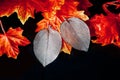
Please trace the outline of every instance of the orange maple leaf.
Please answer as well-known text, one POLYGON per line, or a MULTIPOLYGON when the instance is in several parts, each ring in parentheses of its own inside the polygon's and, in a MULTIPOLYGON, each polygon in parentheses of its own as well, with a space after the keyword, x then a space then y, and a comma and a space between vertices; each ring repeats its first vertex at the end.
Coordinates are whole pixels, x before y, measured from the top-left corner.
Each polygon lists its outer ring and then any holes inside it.
POLYGON ((12 58, 16 59, 18 54, 19 54, 19 50, 18 46, 20 45, 21 46, 25 46, 29 44, 30 44, 30 42, 26 37, 22 36, 22 34, 23 30, 19 27, 14 29, 13 28, 9 28, 9 29, 6 33, 2 34, 0 34, 0 56, 4 55, 2 54, 7 54, 8 57, 12 57, 12 58))
POLYGON ((18 15, 18 17, 22 23, 23 25, 26 21, 26 19, 27 21, 29 17, 35 18, 34 17, 34 12, 36 11, 37 12, 43 10, 42 8, 43 4, 42 0, 23 0, 25 1, 21 0, 8 0, 10 1, 6 0, 0 0, 0 17, 7 16, 7 17, 14 13, 15 11, 18 15))

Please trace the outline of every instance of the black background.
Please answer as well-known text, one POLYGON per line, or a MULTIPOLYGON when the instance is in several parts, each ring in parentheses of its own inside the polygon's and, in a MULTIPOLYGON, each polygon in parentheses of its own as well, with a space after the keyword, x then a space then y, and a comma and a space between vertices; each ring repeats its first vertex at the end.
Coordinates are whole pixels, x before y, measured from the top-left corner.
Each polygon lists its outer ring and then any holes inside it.
MULTIPOLYGON (((20 54, 19 54, 17 59, 15 60, 11 58, 7 58, 7 56, 5 55, 1 56, 0 59, 0 80, 58 80, 58 79, 62 80, 66 79, 67 80, 110 80, 108 79, 116 80, 120 80, 120 48, 111 44, 112 45, 109 45, 102 47, 98 44, 95 44, 91 43, 90 46, 89 50, 87 53, 73 49, 72 50, 71 55, 66 54, 62 52, 61 52, 57 59, 52 63, 44 68, 39 62, 36 58, 33 51, 33 47, 32 43, 34 38, 36 34, 35 31, 36 27, 36 23, 42 19, 41 13, 39 13, 35 14, 35 19, 29 18, 23 27, 23 25, 22 25, 17 17, 17 16, 16 12, 9 17, 10 18, 4 17, 0 18, 6 31, 11 27, 15 28, 20 26, 23 30, 24 29, 23 35, 27 37, 31 42, 31 44, 25 47, 19 47, 20 49, 20 54)), ((88 16, 91 17, 96 14, 104 13, 104 12, 101 6, 102 6, 103 3, 109 1, 113 1, 111 0, 90 0, 93 4, 93 5, 89 10, 91 14, 91 15, 88 16)), ((117 13, 118 11, 119 10, 109 9, 113 12, 117 13)))

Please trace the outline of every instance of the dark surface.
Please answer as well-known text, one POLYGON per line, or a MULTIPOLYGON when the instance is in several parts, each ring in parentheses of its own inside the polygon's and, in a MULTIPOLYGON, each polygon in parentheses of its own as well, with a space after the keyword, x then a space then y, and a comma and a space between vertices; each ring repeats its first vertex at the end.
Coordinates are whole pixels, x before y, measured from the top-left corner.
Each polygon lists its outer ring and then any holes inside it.
MULTIPOLYGON (((117 47, 113 45, 110 45, 102 47, 100 45, 91 43, 90 46, 89 50, 87 53, 73 49, 71 53, 71 55, 65 54, 62 51, 56 60, 52 63, 44 68, 39 62, 34 55, 32 42, 34 38, 36 33, 34 32, 36 28, 36 24, 40 19, 41 21, 42 17, 40 14, 41 13, 35 14, 35 19, 29 18, 29 20, 25 23, 24 27, 17 18, 16 12, 9 17, 10 18, 5 17, 1 18, 2 21, 6 32, 11 25, 14 29, 15 28, 19 26, 24 29, 23 35, 27 37, 31 42, 31 44, 25 47, 19 47, 20 49, 20 53, 17 60, 15 60, 11 58, 7 58, 5 54, 1 57, 0 58, 0 80, 58 80, 58 79, 62 80, 66 79, 67 80, 107 80, 111 79, 114 80, 120 80, 120 48, 117 47)), ((101 6, 105 0, 89 0, 94 3, 94 6, 89 9, 91 13, 91 16, 98 13, 104 12, 101 7, 101 6)), ((105 1, 109 1, 111 0, 107 0, 105 1)))

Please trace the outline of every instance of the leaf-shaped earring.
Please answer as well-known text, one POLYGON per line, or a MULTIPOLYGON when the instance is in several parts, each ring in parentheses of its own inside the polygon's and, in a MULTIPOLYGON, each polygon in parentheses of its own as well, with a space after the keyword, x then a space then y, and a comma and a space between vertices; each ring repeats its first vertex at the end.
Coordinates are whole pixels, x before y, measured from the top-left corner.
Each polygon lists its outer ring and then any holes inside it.
POLYGON ((77 18, 73 17, 72 18, 68 18, 70 19, 64 21, 61 25, 61 35, 63 39, 67 42, 74 48, 80 50, 87 51, 89 47, 90 41, 90 32, 88 26, 81 20, 77 18))
POLYGON ((33 44, 33 47, 35 55, 40 62, 41 62, 43 66, 45 66, 49 64, 55 60, 59 54, 61 49, 62 41, 60 34, 56 31, 49 27, 49 29, 46 29, 40 31, 40 33, 39 31, 35 37, 33 44))

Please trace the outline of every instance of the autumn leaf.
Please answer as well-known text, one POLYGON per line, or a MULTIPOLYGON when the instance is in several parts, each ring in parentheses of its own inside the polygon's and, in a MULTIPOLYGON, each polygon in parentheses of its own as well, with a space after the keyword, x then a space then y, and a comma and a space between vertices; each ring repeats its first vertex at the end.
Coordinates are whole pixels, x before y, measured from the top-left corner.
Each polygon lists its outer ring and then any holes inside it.
POLYGON ((112 13, 107 9, 108 5, 113 5, 117 6, 120 5, 115 3, 117 2, 112 1, 114 2, 108 2, 103 5, 103 8, 107 15, 103 15, 103 14, 98 15, 98 14, 91 18, 90 21, 90 26, 92 26, 95 31, 95 34, 97 38, 96 40, 91 40, 95 43, 103 44, 101 45, 104 46, 110 44, 114 44, 120 47, 120 13, 116 14, 112 13))
POLYGON ((42 7, 43 5, 44 7, 42 0, 23 0, 25 1, 19 0, 8 0, 10 1, 6 0, 0 0, 0 17, 7 16, 7 17, 14 13, 15 11, 18 15, 18 17, 22 23, 23 24, 27 21, 29 17, 35 18, 34 17, 34 13, 35 11, 38 12, 42 10, 43 10, 42 7))
POLYGON ((22 36, 22 34, 23 30, 19 27, 14 29, 13 28, 9 28, 9 29, 6 33, 2 34, 0 34, 0 55, 3 56, 1 55, 5 54, 9 57, 11 57, 15 59, 16 59, 18 54, 19 54, 19 50, 18 46, 25 46, 29 44, 30 44, 30 42, 26 37, 22 36))

